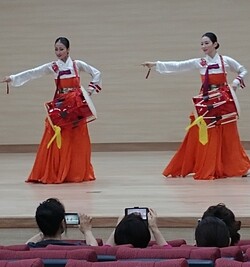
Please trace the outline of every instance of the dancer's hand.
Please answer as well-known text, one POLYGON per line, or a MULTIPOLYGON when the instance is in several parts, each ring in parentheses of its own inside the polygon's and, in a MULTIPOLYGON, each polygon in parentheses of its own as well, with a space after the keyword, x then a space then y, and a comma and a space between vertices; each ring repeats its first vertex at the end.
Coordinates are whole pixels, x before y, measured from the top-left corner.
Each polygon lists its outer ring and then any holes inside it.
POLYGON ((234 82, 231 86, 234 91, 236 92, 237 88, 238 90, 238 85, 235 85, 234 82))
POLYGON ((145 62, 141 64, 142 66, 147 67, 150 69, 155 66, 156 66, 156 62, 145 62))
POLYGON ((11 82, 11 80, 10 76, 6 76, 1 80, 1 84, 2 83, 6 82, 7 83, 11 82))

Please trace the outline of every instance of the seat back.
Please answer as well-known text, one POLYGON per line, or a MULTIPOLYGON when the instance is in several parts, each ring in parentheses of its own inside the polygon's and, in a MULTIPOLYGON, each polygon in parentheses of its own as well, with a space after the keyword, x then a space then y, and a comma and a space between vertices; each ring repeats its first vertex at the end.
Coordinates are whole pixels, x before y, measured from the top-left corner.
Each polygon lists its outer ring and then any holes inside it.
POLYGON ((250 261, 250 248, 247 248, 244 256, 245 256, 245 260, 248 261, 250 261))
POLYGON ((188 267, 188 264, 186 260, 182 258, 183 259, 173 259, 165 261, 165 260, 157 262, 153 261, 146 261, 148 262, 142 261, 123 261, 99 262, 93 263, 80 261, 78 260, 69 260, 66 265, 66 267, 188 267))
MULTIPOLYGON (((186 243, 187 242, 183 239, 175 239, 177 240, 173 240, 167 241, 168 244, 173 247, 180 247, 181 245, 185 245, 186 243)), ((148 247, 152 247, 153 246, 155 247, 160 246, 155 242, 157 241, 150 241, 148 245, 148 247)))
MULTIPOLYGON (((76 239, 63 239, 63 241, 65 241, 67 243, 77 244, 82 245, 86 245, 86 240, 76 239)), ((103 241, 102 238, 96 238, 96 240, 99 246, 102 246, 103 245, 103 241)))
POLYGON ((215 261, 215 267, 250 267, 250 262, 240 262, 238 261, 225 258, 220 258, 215 261))
POLYGON ((238 261, 243 261, 244 259, 244 257, 243 252, 239 246, 230 246, 228 247, 220 248, 221 256, 223 258, 228 258, 238 261))
POLYGON ((68 259, 75 259, 84 260, 88 261, 93 262, 97 261, 97 256, 95 251, 90 249, 82 249, 67 251, 69 250, 55 250, 37 249, 39 250, 22 251, 0 250, 0 260, 13 260, 28 259, 41 258, 43 261, 45 266, 50 267, 54 266, 58 267, 62 267, 66 264, 68 259))
POLYGON ((29 250, 29 246, 26 244, 17 244, 13 245, 0 245, 0 249, 9 250, 24 251, 29 250))
POLYGON ((97 256, 97 260, 100 262, 101 261, 115 261, 116 259, 116 253, 119 248, 127 247, 133 247, 130 245, 126 245, 108 246, 80 246, 82 247, 76 246, 68 246, 52 245, 48 245, 46 248, 46 249, 51 250, 74 250, 79 248, 86 249, 92 249, 96 252, 97 256))
POLYGON ((160 249, 142 248, 144 249, 138 248, 120 248, 118 249, 116 254, 117 258, 117 260, 130 259, 165 259, 171 259, 182 258, 191 259, 189 258, 198 259, 206 259, 216 261, 214 260, 220 257, 220 250, 217 248, 199 248, 193 249, 188 247, 184 248, 180 247, 176 247, 178 248, 166 249, 160 249))
MULTIPOLYGON (((227 247, 219 248, 221 256, 220 257, 233 259, 238 261, 242 261, 244 260, 244 256, 242 250, 240 246, 231 246, 227 247)), ((187 247, 195 249, 201 249, 202 247, 199 247, 190 245, 183 245, 180 247, 187 247)), ((207 247, 203 247, 204 248, 207 249, 207 247)))
POLYGON ((250 245, 250 239, 241 239, 243 240, 239 240, 239 241, 236 245, 240 246, 245 245, 250 245))
POLYGON ((30 259, 18 260, 12 261, 4 260, 0 260, 0 267, 44 267, 44 265, 43 261, 39 258, 34 258, 36 259, 30 259))
POLYGON ((185 258, 190 266, 202 266, 213 267, 216 259, 220 257, 220 252, 218 248, 207 248, 193 249, 188 247, 184 248, 178 247, 179 248, 165 249, 155 249, 147 248, 143 249, 137 248, 119 248, 116 255, 118 260, 125 260, 129 261, 133 260, 152 261, 170 259, 174 259, 185 258))

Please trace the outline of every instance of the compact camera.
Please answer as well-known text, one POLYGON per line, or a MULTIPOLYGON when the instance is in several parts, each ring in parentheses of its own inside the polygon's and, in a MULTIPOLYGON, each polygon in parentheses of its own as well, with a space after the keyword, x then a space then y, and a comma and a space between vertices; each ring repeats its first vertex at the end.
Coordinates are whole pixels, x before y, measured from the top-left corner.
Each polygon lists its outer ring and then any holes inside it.
POLYGON ((67 225, 79 225, 80 223, 80 219, 78 213, 65 213, 65 220, 67 225))
POLYGON ((143 220, 147 221, 148 219, 148 215, 149 209, 146 207, 134 207, 132 208, 125 208, 125 215, 128 215, 132 213, 136 214, 141 216, 143 220))

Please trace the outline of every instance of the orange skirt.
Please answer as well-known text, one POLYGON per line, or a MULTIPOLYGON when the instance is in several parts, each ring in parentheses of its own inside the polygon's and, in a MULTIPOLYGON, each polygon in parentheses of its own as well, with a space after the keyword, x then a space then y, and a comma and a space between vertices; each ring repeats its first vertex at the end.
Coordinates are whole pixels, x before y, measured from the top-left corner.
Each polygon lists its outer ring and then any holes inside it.
POLYGON ((60 149, 58 149, 55 140, 47 150, 48 143, 54 135, 54 132, 46 118, 44 135, 43 135, 41 143, 39 146, 34 165, 32 170, 26 182, 34 182, 46 184, 73 183, 79 183, 79 182, 95 180, 94 171, 91 162, 91 147, 87 124, 81 124, 77 127, 72 129, 63 129, 61 133, 62 139, 62 145, 60 149))
POLYGON ((186 135, 182 144, 163 172, 163 175, 167 177, 184 177, 190 174, 193 174, 194 179, 201 180, 207 180, 231 177, 240 177, 248 172, 250 168, 250 161, 241 144, 237 128, 237 123, 235 122, 230 123, 214 127, 208 129, 208 142, 206 145, 202 145, 199 141, 198 132, 198 126, 191 127, 186 135))

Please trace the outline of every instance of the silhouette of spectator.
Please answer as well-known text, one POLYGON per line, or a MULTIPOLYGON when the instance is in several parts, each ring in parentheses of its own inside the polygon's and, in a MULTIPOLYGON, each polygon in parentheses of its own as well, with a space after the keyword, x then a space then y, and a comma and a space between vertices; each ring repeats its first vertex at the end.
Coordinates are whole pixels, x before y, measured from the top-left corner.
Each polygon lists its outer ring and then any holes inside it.
POLYGON ((214 216, 207 216, 199 222, 195 230, 195 235, 196 245, 199 247, 225 247, 229 246, 230 242, 230 234, 227 225, 220 219, 214 216))
MULTIPOLYGON (((37 224, 41 232, 29 239, 26 243, 31 247, 45 247, 49 244, 64 245, 77 245, 80 243, 70 243, 62 239, 62 234, 66 231, 67 227, 65 219, 65 209, 62 203, 58 199, 54 198, 49 198, 40 204, 37 208, 35 216, 37 224)), ((94 246, 98 244, 92 233, 92 227, 91 222, 92 218, 85 214, 80 214, 80 222, 79 229, 84 235, 86 240, 86 244, 94 246)))
POLYGON ((235 245, 240 239, 240 234, 237 232, 240 230, 241 226, 241 221, 236 221, 234 213, 228 208, 227 208, 225 204, 221 203, 219 203, 219 204, 208 207, 208 208, 204 213, 202 217, 202 219, 203 219, 208 216, 214 216, 220 219, 227 225, 230 235, 231 241, 230 245, 235 245))

